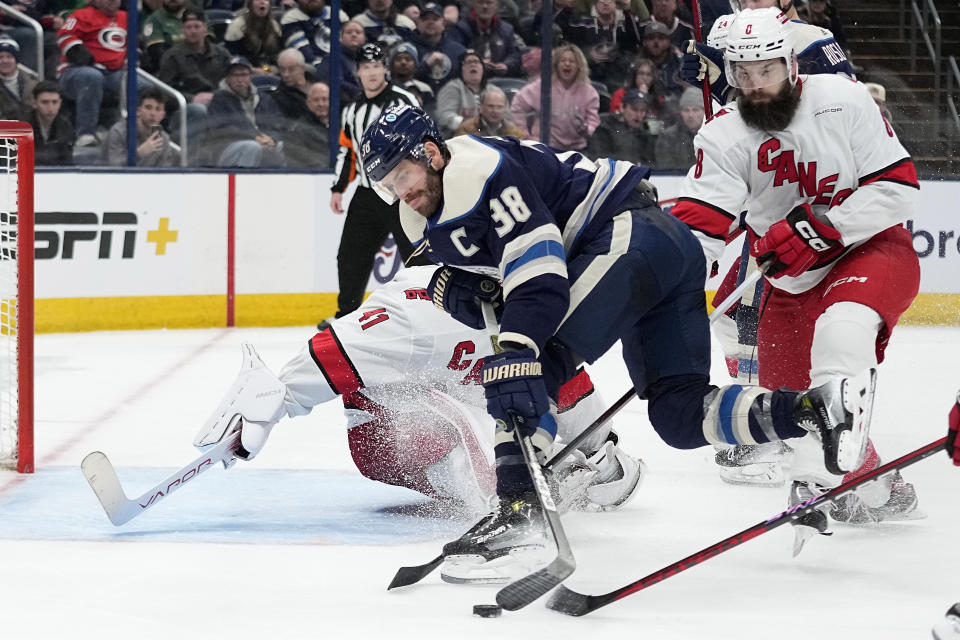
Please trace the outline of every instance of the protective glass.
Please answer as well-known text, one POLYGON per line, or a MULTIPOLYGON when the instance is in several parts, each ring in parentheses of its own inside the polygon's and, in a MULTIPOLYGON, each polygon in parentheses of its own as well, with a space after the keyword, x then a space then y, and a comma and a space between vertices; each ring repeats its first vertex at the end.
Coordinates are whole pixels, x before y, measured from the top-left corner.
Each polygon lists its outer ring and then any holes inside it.
POLYGON ((789 70, 785 59, 781 58, 751 61, 725 61, 727 79, 729 84, 739 89, 746 90, 759 89, 778 84, 789 78, 789 70))

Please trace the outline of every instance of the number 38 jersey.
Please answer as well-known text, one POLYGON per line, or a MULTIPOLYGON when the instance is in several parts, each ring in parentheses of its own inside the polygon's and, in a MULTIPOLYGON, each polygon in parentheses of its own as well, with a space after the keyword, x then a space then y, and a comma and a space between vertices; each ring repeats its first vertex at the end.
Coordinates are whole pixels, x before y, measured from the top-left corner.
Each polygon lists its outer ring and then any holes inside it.
MULTIPOLYGON (((915 193, 919 187, 913 162, 863 85, 834 75, 800 76, 800 102, 792 121, 784 131, 768 132, 747 125, 734 105, 728 105, 700 130, 694 141, 696 164, 690 169, 672 213, 690 226, 703 246, 709 264, 718 259, 728 241, 737 230, 741 211, 752 238, 764 235, 773 223, 783 219, 794 207, 807 202, 816 216, 828 221, 839 231, 848 252, 877 233, 913 217, 915 193)), ((793 294, 808 290, 821 281, 841 256, 834 256, 796 277, 780 277, 771 284, 793 294)))
POLYGON ((512 138, 460 136, 446 142, 451 157, 442 174, 444 199, 438 211, 426 219, 401 201, 400 215, 404 230, 416 247, 426 241, 431 260, 500 277, 506 302, 500 326, 501 339, 523 343, 538 350, 556 330, 568 309, 569 293, 566 265, 623 208, 621 204, 634 193, 635 188, 650 170, 630 163, 604 159, 595 162, 575 152, 558 152, 538 143, 522 142, 512 138))

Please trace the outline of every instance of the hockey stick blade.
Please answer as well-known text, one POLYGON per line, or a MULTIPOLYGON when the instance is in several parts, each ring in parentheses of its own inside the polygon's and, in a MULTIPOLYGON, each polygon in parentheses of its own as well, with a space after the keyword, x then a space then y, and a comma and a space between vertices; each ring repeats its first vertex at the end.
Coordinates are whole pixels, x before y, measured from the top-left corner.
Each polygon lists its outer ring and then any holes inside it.
POLYGON ((859 486, 878 479, 886 474, 912 465, 942 450, 948 438, 944 437, 902 456, 859 477, 836 487, 723 540, 625 586, 605 594, 595 596, 578 593, 564 586, 556 590, 547 603, 548 608, 572 616, 582 616, 662 581, 782 525, 796 520, 812 510, 854 491, 859 486))
POLYGON ((414 584, 420 581, 443 563, 445 557, 442 553, 428 563, 422 565, 407 567, 401 567, 397 572, 387 588, 389 590, 414 584))
POLYGON ((190 463, 134 500, 128 498, 121 485, 115 469, 105 454, 99 451, 88 454, 81 463, 83 473, 111 522, 117 526, 122 525, 154 506, 164 498, 197 476, 221 462, 228 464, 240 443, 240 431, 237 430, 190 463))

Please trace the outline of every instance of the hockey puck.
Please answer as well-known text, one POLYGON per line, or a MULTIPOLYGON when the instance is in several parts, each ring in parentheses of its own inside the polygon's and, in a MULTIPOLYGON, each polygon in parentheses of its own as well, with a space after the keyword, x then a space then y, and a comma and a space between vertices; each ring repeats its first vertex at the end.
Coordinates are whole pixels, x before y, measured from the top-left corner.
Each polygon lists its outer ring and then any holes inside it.
POLYGON ((487 604, 473 605, 473 615, 484 618, 491 618, 500 617, 502 612, 502 607, 495 604, 485 605, 487 604))

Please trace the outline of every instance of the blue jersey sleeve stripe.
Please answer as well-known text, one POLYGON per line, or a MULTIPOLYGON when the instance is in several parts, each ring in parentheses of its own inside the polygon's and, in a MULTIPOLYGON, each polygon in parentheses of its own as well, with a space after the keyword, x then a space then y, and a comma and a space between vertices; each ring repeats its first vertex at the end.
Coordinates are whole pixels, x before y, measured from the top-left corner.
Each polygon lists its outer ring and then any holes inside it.
POLYGON ((565 252, 562 244, 554 240, 543 240, 531 246, 518 258, 505 265, 503 272, 504 279, 508 278, 512 272, 521 267, 536 260, 548 258, 556 258, 565 261, 565 252))
POLYGON ((607 159, 608 165, 609 173, 604 183, 591 204, 586 218, 575 235, 574 244, 578 241, 583 233, 590 223, 594 215, 596 206, 602 195, 604 195, 616 172, 615 161, 611 159, 607 159))

